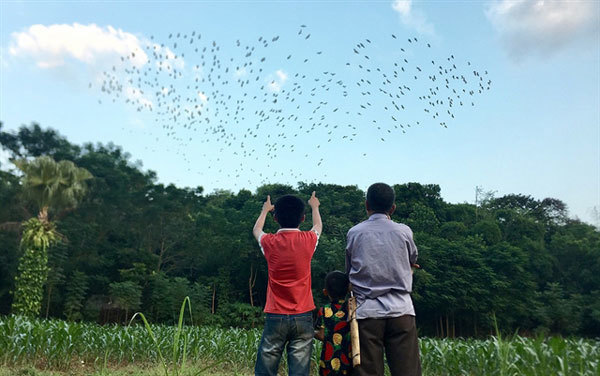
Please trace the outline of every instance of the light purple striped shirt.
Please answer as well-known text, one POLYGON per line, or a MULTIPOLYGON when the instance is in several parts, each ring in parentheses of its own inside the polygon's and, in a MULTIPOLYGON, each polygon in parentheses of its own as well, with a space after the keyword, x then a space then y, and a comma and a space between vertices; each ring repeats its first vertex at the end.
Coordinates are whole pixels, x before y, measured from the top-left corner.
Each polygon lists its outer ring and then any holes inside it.
POLYGON ((417 248, 414 242, 412 230, 406 225, 392 221, 384 214, 377 213, 372 215, 366 220, 351 228, 347 235, 346 258, 346 270, 355 295, 357 299, 357 319, 374 318, 388 318, 406 315, 415 315, 413 304, 410 295, 412 288, 412 278, 411 265, 417 262, 417 248))

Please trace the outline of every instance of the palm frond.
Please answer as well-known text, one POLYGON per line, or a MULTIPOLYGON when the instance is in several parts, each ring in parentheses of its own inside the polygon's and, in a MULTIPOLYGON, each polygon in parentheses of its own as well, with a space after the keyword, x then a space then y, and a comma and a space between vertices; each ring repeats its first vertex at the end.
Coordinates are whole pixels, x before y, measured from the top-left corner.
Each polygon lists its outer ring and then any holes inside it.
POLYGON ((70 161, 63 161, 57 162, 52 158, 48 156, 43 156, 30 161, 24 159, 12 161, 16 167, 24 173, 22 180, 23 185, 26 196, 31 200, 36 203, 39 209, 46 207, 56 210, 65 209, 76 206, 85 194, 87 190, 86 180, 93 178, 92 174, 84 168, 80 168, 70 161))

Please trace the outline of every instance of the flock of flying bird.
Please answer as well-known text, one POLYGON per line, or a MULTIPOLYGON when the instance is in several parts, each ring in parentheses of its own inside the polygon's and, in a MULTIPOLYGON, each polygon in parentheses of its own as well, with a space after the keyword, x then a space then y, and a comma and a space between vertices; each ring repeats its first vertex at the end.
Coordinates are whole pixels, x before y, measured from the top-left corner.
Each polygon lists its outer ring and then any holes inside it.
MULTIPOLYGON (((488 72, 475 70, 468 61, 460 62, 451 54, 437 59, 430 43, 393 34, 387 36, 396 47, 384 57, 373 39, 365 38, 348 47, 346 55, 334 54, 327 56, 327 51, 319 47, 304 24, 286 40, 278 35, 270 37, 259 36, 249 43, 238 40, 224 46, 213 40, 206 41, 198 31, 170 33, 163 42, 156 42, 152 36, 142 51, 133 51, 103 73, 100 82, 88 84, 114 102, 122 101, 139 111, 150 114, 155 124, 150 131, 157 142, 166 136, 176 144, 176 152, 187 164, 187 170, 191 172, 198 163, 187 156, 187 150, 207 144, 205 150, 218 145, 218 154, 204 153, 207 170, 196 173, 213 177, 219 183, 219 174, 236 180, 243 176, 251 185, 257 176, 263 185, 272 178, 302 180, 302 172, 291 168, 287 171, 271 171, 271 160, 278 158, 304 158, 317 167, 322 165, 327 148, 333 143, 375 138, 381 142, 389 142, 412 127, 435 124, 445 128, 453 121, 461 107, 475 107, 475 98, 491 88, 488 72), (266 170, 247 167, 250 161, 259 161, 266 170)), ((348 153, 357 150, 355 146, 348 145, 348 153)))

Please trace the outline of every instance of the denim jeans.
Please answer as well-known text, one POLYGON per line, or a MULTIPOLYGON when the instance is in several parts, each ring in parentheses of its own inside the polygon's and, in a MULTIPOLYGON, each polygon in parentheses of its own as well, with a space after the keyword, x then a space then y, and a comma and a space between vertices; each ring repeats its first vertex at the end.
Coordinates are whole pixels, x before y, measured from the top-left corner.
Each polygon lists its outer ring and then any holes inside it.
POLYGON ((312 312, 305 313, 292 315, 272 314, 267 313, 264 328, 257 354, 257 358, 255 368, 255 375, 261 375, 276 376, 281 358, 283 354, 284 348, 287 352, 288 366, 290 376, 308 376, 310 371, 310 363, 313 346, 312 344, 314 334, 312 312))

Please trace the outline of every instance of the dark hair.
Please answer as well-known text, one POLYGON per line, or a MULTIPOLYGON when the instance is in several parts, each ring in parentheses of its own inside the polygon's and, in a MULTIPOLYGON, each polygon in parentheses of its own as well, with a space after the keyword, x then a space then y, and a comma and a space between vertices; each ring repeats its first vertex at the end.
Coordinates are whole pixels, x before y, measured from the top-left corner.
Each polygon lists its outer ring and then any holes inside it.
POLYGON ((304 202, 298 197, 291 195, 284 195, 277 200, 275 204, 275 213, 277 221, 282 228, 298 228, 304 215, 305 207, 304 202))
POLYGON ((332 271, 327 274, 325 280, 325 287, 329 296, 333 300, 337 300, 344 299, 348 291, 349 280, 346 274, 340 271, 332 271))
POLYGON ((395 202, 395 193, 392 187, 387 184, 383 183, 375 183, 368 188, 366 200, 370 209, 371 210, 377 213, 386 213, 390 211, 395 202))

